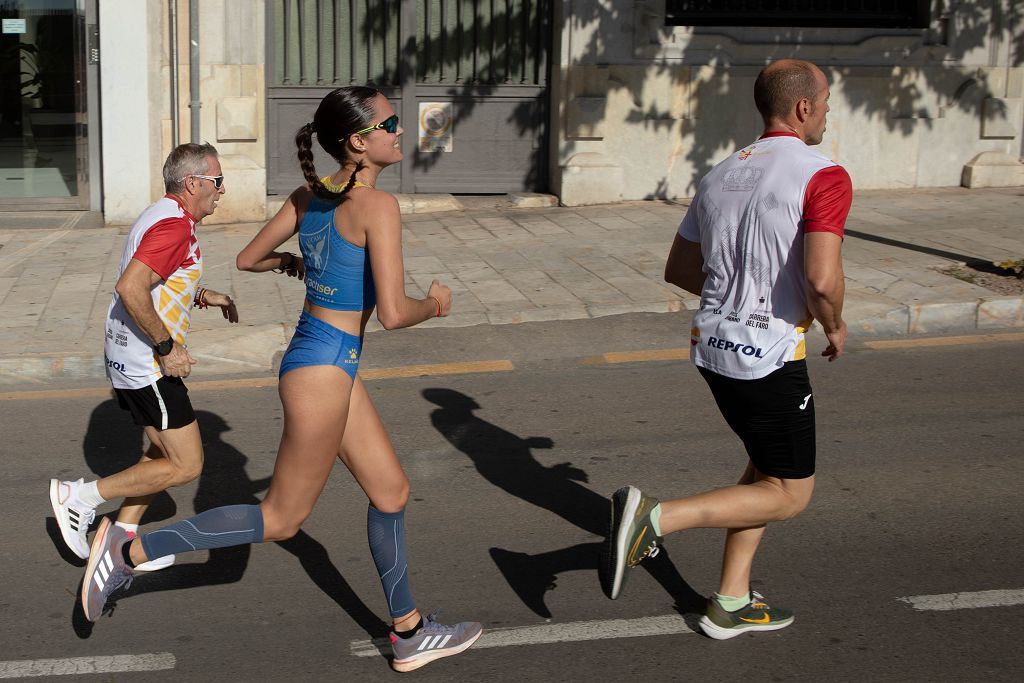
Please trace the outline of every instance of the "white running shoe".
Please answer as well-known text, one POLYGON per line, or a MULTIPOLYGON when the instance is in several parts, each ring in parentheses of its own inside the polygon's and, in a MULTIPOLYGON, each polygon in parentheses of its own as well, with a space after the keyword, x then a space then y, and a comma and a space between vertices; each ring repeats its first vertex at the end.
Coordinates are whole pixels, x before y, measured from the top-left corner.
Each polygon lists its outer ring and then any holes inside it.
MULTIPOLYGON (((175 554, 171 554, 157 558, 135 566, 133 572, 148 572, 160 570, 172 566, 175 562, 176 558, 175 554)), ((129 541, 136 537, 136 532, 128 531, 127 536, 129 541)))
POLYGON ((84 559, 89 558, 89 544, 87 538, 88 529, 95 517, 95 509, 86 507, 78 501, 76 493, 79 487, 85 482, 82 478, 74 482, 51 479, 49 485, 49 495, 52 508, 64 541, 67 545, 79 558, 84 559))

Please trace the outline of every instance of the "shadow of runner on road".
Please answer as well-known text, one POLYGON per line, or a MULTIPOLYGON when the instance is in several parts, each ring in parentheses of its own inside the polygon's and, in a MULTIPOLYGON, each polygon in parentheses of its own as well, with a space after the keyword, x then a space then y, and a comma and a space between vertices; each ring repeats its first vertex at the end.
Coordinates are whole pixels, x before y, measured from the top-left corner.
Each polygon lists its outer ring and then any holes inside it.
MULTIPOLYGON (((579 483, 588 481, 586 472, 566 462, 551 466, 544 465, 533 456, 530 449, 554 447, 553 441, 546 437, 522 438, 475 416, 473 411, 481 408, 475 400, 461 392, 449 389, 429 388, 422 391, 424 398, 440 407, 431 413, 432 424, 453 446, 470 457, 479 473, 488 481, 505 491, 537 506, 550 511, 587 532, 602 537, 607 537, 610 514, 610 501, 579 483)), ((557 576, 563 572, 575 570, 598 570, 602 563, 604 542, 594 542, 575 545, 534 555, 497 548, 489 549, 492 559, 521 600, 540 617, 548 618, 552 616, 544 601, 545 592, 555 588, 557 576)), ((703 611, 707 599, 693 590, 681 576, 662 547, 657 557, 649 557, 641 566, 674 598, 676 610, 683 614, 703 611)))
MULTIPOLYGON (((94 477, 103 478, 124 470, 137 463, 144 449, 144 431, 133 423, 128 412, 120 408, 116 399, 109 399, 96 406, 90 415, 82 446, 85 463, 94 477)), ((175 517, 177 513, 177 505, 167 492, 158 493, 142 519, 143 524, 158 522, 175 517)), ((85 568, 87 561, 79 558, 65 544, 55 519, 50 514, 45 521, 46 532, 63 560, 75 566, 85 568)), ((54 476, 61 479, 85 477, 91 481, 92 477, 76 465, 54 476)), ((97 527, 103 515, 98 515, 90 526, 90 534, 97 527)))
MULTIPOLYGON (((252 480, 246 471, 247 457, 221 438, 231 428, 220 416, 209 411, 197 410, 196 415, 203 441, 205 456, 194 501, 195 514, 226 505, 251 505, 261 503, 255 495, 266 490, 271 477, 252 480)), ((118 601, 142 593, 233 583, 239 581, 245 573, 252 547, 248 544, 209 550, 207 562, 187 562, 187 556, 179 556, 175 565, 155 572, 136 574, 129 590, 118 593, 106 606, 111 613, 115 610, 118 601)), ((346 612, 371 637, 386 636, 390 627, 364 604, 331 561, 327 549, 301 529, 293 538, 276 544, 297 558, 312 582, 346 612)), ((93 412, 98 424, 106 425, 112 409, 120 419, 102 432, 103 437, 87 438, 87 463, 98 473, 109 474, 134 464, 142 451, 142 430, 133 425, 115 401, 107 401, 93 412), (136 440, 126 436, 135 429, 136 440)), ((166 519, 166 508, 155 512, 150 508, 143 520, 166 519)), ((78 618, 73 614, 73 624, 80 637, 88 637, 78 618)), ((172 516, 174 503, 166 493, 161 495, 170 501, 172 516)), ((91 419, 89 434, 93 434, 91 419)))

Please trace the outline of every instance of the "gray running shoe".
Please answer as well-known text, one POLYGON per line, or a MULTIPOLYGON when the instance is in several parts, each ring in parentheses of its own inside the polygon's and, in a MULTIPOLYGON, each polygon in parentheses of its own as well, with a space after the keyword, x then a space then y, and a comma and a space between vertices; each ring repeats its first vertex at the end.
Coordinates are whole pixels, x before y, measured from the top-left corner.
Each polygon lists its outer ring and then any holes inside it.
POLYGON ((783 608, 771 607, 764 602, 764 596, 752 590, 750 604, 734 612, 729 612, 722 608, 716 599, 710 598, 706 611, 699 622, 702 631, 709 637, 719 640, 729 639, 747 632, 779 630, 792 624, 795 618, 792 611, 783 608))
POLYGON ((657 499, 646 496, 638 489, 632 486, 624 486, 614 493, 611 502, 611 517, 607 553, 608 594, 611 599, 617 599, 620 594, 626 578, 626 569, 634 567, 647 557, 657 555, 658 550, 657 544, 664 539, 655 534, 650 518, 650 512, 659 503, 657 499))
POLYGON ((95 517, 95 512, 94 508, 88 508, 77 502, 76 491, 83 484, 84 480, 80 479, 74 482, 51 479, 49 483, 49 495, 52 509, 64 541, 67 545, 78 557, 85 559, 89 557, 89 544, 87 538, 88 529, 95 517))
POLYGON ((122 552, 122 547, 128 540, 125 530, 111 523, 109 518, 104 517, 94 537, 82 585, 81 600, 85 616, 90 622, 94 622, 99 618, 110 595, 123 586, 127 588, 131 583, 134 571, 124 563, 122 552))
POLYGON ((450 626, 438 623, 436 619, 437 613, 432 613, 423 617, 423 624, 412 638, 401 638, 393 633, 389 634, 394 656, 392 663, 393 669, 400 672, 408 672, 417 669, 434 660, 460 653, 472 646, 482 633, 482 625, 476 622, 463 622, 450 626))

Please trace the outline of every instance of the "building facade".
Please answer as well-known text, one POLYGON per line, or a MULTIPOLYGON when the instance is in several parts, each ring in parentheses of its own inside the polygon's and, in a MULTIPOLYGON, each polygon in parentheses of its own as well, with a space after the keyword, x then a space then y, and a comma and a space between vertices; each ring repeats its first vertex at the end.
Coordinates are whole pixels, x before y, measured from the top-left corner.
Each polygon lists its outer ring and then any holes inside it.
POLYGON ((568 0, 563 3, 552 97, 558 109, 552 150, 557 162, 552 184, 565 204, 582 204, 623 199, 691 196, 702 174, 719 159, 756 139, 762 127, 751 96, 757 72, 771 60, 788 57, 807 59, 822 67, 830 79, 831 109, 822 151, 848 168, 858 189, 953 186, 962 183, 965 166, 986 152, 980 162, 998 166, 992 174, 974 172, 974 182, 984 177, 1024 184, 1019 161, 1022 153, 1024 68, 1024 5, 1013 0, 826 0, 818 2, 667 0, 568 0))
MULTIPOLYGON (((0 210, 68 209, 102 211, 107 224, 130 223, 162 190, 160 164, 176 141, 211 141, 221 153, 227 192, 211 222, 261 221, 300 180, 293 132, 311 117, 321 97, 339 85, 374 84, 391 100, 402 121, 404 161, 381 176, 382 187, 404 193, 550 192, 568 205, 691 196, 702 174, 723 156, 757 138, 761 125, 752 102, 752 82, 765 63, 783 57, 805 58, 822 66, 831 81, 831 112, 822 150, 848 168, 857 188, 935 187, 968 184, 1024 184, 1021 160, 1024 123, 1024 7, 1013 0, 822 0, 818 2, 668 0, 56 0, 0 0, 0 94, 0 210)), ((330 172, 330 160, 317 156, 318 169, 330 172)))

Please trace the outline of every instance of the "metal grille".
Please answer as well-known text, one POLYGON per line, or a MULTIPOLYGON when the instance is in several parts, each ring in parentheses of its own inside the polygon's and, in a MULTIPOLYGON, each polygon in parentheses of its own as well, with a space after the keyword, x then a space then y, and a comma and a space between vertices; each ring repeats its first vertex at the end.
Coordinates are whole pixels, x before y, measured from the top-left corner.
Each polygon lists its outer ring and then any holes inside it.
POLYGON ((398 85, 399 81, 399 19, 400 3, 375 0, 271 0, 272 24, 279 28, 273 32, 274 47, 271 85, 314 86, 332 86, 372 84, 380 86, 398 85))
POLYGON ((881 27, 909 27, 926 28, 929 24, 929 0, 666 0, 666 24, 673 25, 763 26, 881 27))
POLYGON ((425 84, 527 85, 545 85, 546 69, 548 0, 417 0, 417 82, 425 84))

